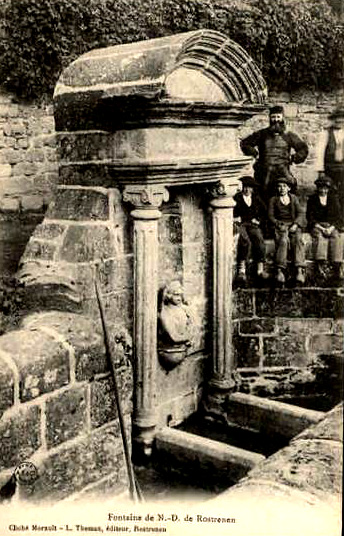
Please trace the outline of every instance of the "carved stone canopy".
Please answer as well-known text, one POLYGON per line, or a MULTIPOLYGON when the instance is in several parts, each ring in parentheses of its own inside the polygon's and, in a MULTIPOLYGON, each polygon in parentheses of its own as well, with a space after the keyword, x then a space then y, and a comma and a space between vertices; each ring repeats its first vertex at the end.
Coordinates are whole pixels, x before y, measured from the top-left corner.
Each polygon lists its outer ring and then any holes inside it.
POLYGON ((218 32, 210 30, 198 30, 166 37, 94 50, 81 56, 64 70, 55 88, 55 117, 57 130, 72 130, 98 128, 114 131, 121 125, 166 124, 166 107, 168 103, 168 121, 178 120, 207 121, 228 121, 229 115, 239 115, 241 122, 263 106, 267 93, 266 85, 258 66, 240 45, 218 32))

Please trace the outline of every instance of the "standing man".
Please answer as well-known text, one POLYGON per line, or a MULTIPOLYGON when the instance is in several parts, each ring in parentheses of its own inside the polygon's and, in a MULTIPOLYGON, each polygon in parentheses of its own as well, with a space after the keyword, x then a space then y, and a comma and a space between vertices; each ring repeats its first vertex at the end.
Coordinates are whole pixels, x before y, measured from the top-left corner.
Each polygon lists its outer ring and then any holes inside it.
POLYGON ((287 176, 291 185, 292 191, 296 191, 296 180, 290 172, 290 167, 292 163, 299 164, 306 160, 308 153, 308 147, 306 143, 299 138, 296 134, 286 130, 284 115, 284 111, 282 106, 275 106, 270 109, 269 113, 270 123, 269 127, 259 130, 250 135, 241 141, 241 148, 244 154, 256 158, 254 166, 255 174, 255 178, 260 187, 260 194, 267 205, 270 197, 276 194, 276 190, 274 182, 277 177, 283 176, 287 176))
POLYGON ((332 122, 328 129, 320 133, 316 151, 316 161, 315 166, 318 173, 318 177, 322 179, 326 176, 331 178, 333 186, 337 191, 337 195, 342 203, 344 199, 344 103, 336 108, 334 112, 329 117, 332 122))

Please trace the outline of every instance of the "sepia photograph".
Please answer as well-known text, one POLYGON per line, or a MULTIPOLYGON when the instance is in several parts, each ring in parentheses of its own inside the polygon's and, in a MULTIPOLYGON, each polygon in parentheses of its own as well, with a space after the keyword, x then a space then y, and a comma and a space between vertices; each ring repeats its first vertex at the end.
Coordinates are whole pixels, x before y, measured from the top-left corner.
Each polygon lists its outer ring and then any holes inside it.
POLYGON ((341 536, 342 530, 344 307, 344 0, 0 0, 0 536, 161 533, 171 536, 341 536))

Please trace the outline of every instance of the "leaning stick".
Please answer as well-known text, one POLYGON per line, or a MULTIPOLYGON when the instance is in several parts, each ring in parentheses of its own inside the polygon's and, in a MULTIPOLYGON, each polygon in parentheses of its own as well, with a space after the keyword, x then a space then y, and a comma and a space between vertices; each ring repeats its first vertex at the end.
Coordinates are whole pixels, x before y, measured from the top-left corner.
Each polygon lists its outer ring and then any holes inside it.
POLYGON ((100 293, 98 279, 98 273, 96 270, 95 283, 96 296, 99 308, 104 340, 106 356, 109 362, 113 381, 115 399, 120 427, 121 434, 125 458, 129 482, 129 491, 131 499, 135 502, 139 502, 143 500, 143 498, 136 479, 131 458, 129 446, 124 421, 122 408, 117 381, 115 369, 115 363, 112 355, 108 330, 105 318, 105 310, 103 301, 100 293))

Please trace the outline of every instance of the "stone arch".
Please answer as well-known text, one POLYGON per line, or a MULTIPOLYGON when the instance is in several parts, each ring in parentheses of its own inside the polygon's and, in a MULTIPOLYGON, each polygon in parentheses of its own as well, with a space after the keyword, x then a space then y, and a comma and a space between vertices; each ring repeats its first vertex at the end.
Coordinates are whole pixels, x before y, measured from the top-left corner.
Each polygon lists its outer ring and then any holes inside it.
POLYGON ((83 95, 82 100, 94 101, 103 98, 126 97, 132 95, 144 97, 151 100, 161 100, 205 102, 232 104, 256 105, 263 104, 267 95, 267 88, 263 77, 258 67, 253 60, 241 46, 218 31, 204 29, 156 39, 98 49, 85 54, 68 66, 62 74, 55 89, 55 104, 64 101, 65 106, 75 106, 76 100, 83 95))
POLYGON ((177 71, 182 68, 197 70, 214 81, 222 90, 228 102, 261 103, 265 101, 267 89, 263 76, 255 62, 239 44, 216 31, 208 30, 202 30, 195 32, 185 41, 181 50, 176 59, 176 64, 172 72, 177 71))

